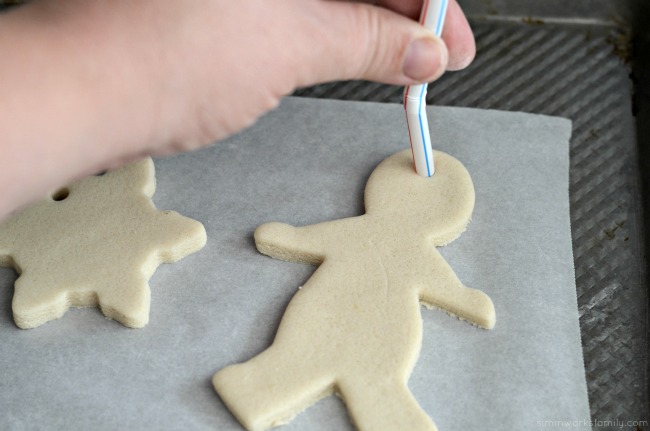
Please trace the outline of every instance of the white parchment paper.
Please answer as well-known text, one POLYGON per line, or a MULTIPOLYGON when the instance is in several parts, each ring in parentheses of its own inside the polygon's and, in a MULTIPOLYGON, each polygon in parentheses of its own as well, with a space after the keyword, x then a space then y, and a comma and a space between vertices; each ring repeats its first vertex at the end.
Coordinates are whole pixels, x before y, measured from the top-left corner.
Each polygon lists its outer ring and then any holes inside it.
MULTIPOLYGON (((0 429, 135 430, 241 430, 211 387, 211 374, 231 363, 247 360, 270 345, 284 310, 294 291, 308 279, 314 267, 277 261, 257 253, 251 236, 256 227, 270 220, 302 225, 362 214, 365 182, 376 165, 389 155, 409 146, 402 106, 290 98, 248 130, 218 145, 195 153, 156 160, 158 187, 154 200, 159 209, 172 209, 205 223, 209 242, 203 250, 173 265, 162 265, 151 279, 152 297, 150 324, 136 331, 104 318, 97 309, 72 309, 60 319, 31 330, 19 330, 13 323, 10 307, 16 273, 3 268, 0 272, 0 429)), ((441 251, 465 285, 484 290, 494 301, 498 321, 493 331, 482 330, 437 311, 422 308, 424 335, 422 350, 409 384, 417 400, 441 430, 517 430, 555 427, 588 429, 589 413, 579 331, 570 231, 568 185, 570 121, 528 114, 453 108, 428 108, 433 145, 461 160, 472 175, 476 190, 476 206, 471 224, 461 237, 441 251)), ((332 396, 307 409, 283 430, 352 430, 343 403, 332 396)))

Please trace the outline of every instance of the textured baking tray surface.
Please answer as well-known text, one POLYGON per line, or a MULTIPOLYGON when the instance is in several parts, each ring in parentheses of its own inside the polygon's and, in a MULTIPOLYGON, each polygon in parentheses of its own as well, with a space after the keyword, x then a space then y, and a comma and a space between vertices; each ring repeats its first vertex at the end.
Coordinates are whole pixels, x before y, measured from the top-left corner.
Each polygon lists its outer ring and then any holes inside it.
MULTIPOLYGON (((475 62, 465 71, 447 74, 429 88, 427 103, 437 105, 460 106, 530 112, 566 117, 573 120, 570 184, 572 233, 582 339, 592 418, 595 422, 594 429, 645 429, 624 425, 629 421, 648 420, 646 296, 641 245, 639 170, 632 112, 632 85, 626 60, 628 34, 613 25, 553 23, 532 19, 519 21, 483 20, 473 22, 478 52, 475 62)), ((296 95, 302 96, 401 103, 403 88, 358 81, 322 85, 299 90, 296 95)))

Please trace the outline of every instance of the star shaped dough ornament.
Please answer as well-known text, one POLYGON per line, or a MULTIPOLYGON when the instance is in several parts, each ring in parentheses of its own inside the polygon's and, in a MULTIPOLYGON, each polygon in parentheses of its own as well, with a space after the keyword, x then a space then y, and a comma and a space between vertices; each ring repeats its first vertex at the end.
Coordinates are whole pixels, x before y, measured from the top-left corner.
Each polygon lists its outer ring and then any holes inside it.
POLYGON ((58 191, 51 196, 32 206, 0 225, 0 266, 13 266, 20 275, 16 282, 12 306, 15 323, 21 328, 33 328, 60 317, 72 306, 83 307, 98 305, 105 316, 133 328, 140 328, 148 324, 150 305, 150 290, 148 281, 160 264, 174 262, 202 248, 206 242, 206 233, 202 224, 172 211, 158 211, 151 200, 155 190, 155 168, 151 157, 103 175, 88 177, 58 191))

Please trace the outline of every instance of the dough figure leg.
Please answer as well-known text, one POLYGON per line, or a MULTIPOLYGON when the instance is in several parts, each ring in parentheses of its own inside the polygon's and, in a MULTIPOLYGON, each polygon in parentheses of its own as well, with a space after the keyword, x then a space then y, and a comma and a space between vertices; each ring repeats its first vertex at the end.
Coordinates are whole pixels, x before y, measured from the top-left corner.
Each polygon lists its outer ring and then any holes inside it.
POLYGON ((395 430, 424 431, 437 431, 436 426, 418 404, 405 383, 401 382, 397 379, 376 381, 356 379, 343 379, 338 386, 341 395, 348 409, 354 423, 359 431, 395 430))
POLYGON ((301 357, 282 355, 278 348, 272 347, 245 363, 229 366, 218 372, 213 378, 214 387, 228 408, 249 431, 263 430, 286 423, 303 410, 333 392, 334 382, 326 373, 314 368, 309 368, 310 364, 303 361, 301 357))

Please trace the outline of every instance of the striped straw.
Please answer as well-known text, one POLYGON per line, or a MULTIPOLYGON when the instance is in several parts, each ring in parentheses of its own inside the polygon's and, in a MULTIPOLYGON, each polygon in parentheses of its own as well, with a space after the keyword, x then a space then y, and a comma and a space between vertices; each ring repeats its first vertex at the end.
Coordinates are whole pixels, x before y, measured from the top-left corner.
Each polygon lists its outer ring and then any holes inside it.
MULTIPOLYGON (((406 112, 407 124, 412 152, 416 171, 419 175, 429 177, 433 175, 435 170, 431 140, 426 113, 426 96, 428 83, 406 86, 404 98, 404 107, 406 112)), ((420 23, 426 28, 435 32, 436 36, 440 37, 442 32, 448 4, 448 0, 425 0, 421 11, 420 23)))

